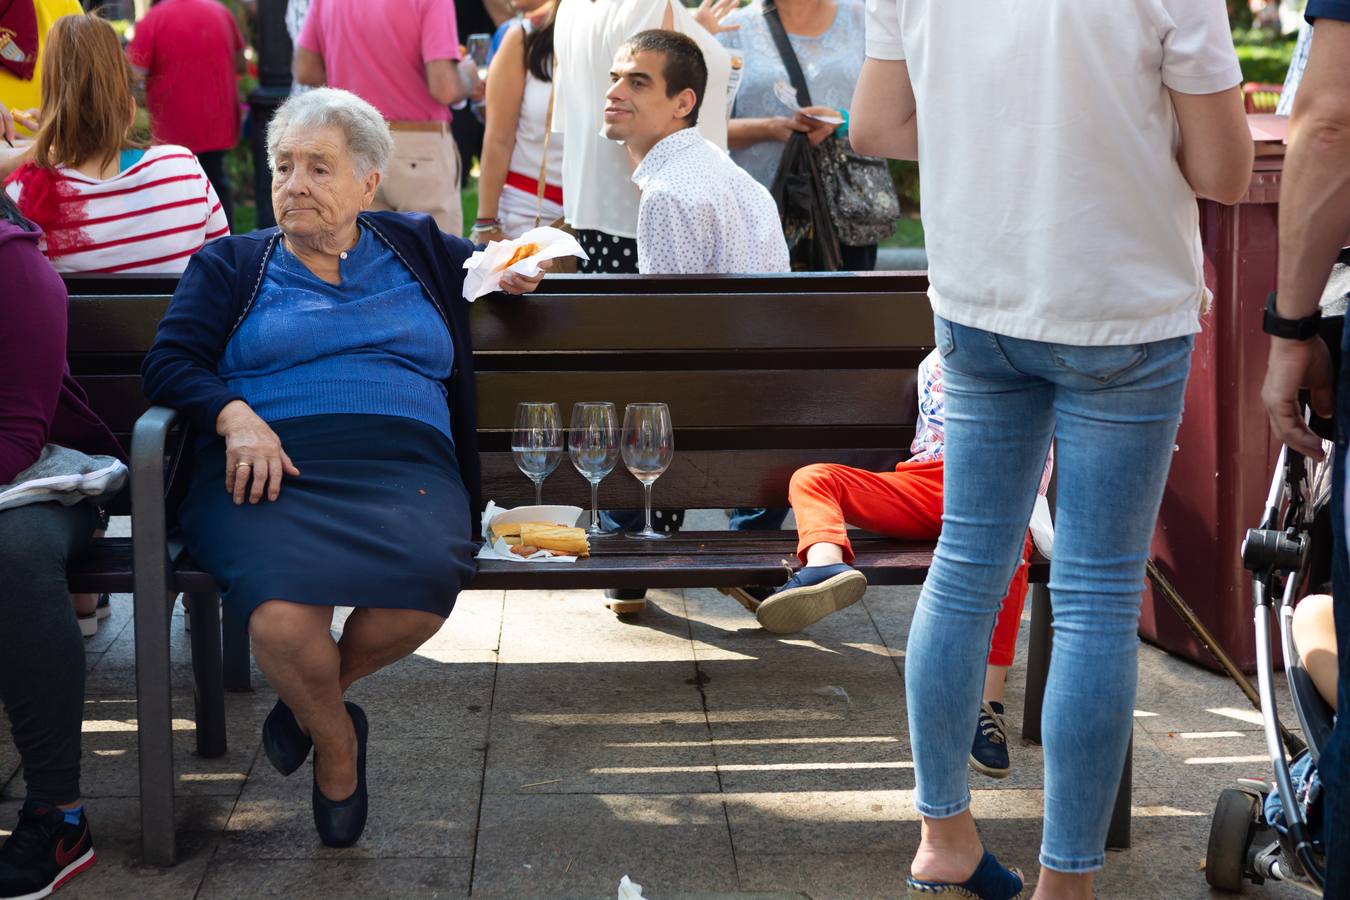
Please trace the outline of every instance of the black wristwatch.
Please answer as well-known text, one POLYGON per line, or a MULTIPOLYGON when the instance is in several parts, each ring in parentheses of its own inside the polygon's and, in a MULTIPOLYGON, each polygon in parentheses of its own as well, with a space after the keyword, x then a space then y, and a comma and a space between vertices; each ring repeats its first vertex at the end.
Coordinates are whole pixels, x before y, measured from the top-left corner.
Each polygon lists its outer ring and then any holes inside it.
POLYGON ((1318 335, 1322 314, 1320 309, 1305 317, 1296 319, 1282 318, 1276 311, 1277 292, 1271 292, 1264 310, 1263 323, 1263 332, 1276 337, 1300 341, 1305 341, 1318 335))

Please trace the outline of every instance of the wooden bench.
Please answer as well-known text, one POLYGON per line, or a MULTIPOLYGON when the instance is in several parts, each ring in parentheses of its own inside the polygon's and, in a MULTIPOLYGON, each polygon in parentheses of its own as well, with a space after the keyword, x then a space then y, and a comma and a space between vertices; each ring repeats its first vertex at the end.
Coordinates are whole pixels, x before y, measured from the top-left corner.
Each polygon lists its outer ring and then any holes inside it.
MULTIPOLYGON (((532 297, 479 301, 472 310, 484 498, 506 506, 533 503, 533 486, 514 466, 509 446, 514 406, 521 400, 554 400, 566 410, 579 400, 668 402, 676 430, 674 463, 655 485, 656 505, 676 508, 785 507, 789 477, 798 466, 829 461, 882 471, 907 455, 916 416, 916 367, 934 343, 926 278, 921 272, 767 277, 554 276, 532 297)), ((207 757, 225 753, 224 689, 250 690, 247 639, 243 624, 226 616, 224 646, 217 586, 173 542, 171 511, 180 457, 176 417, 169 409, 148 409, 140 390, 139 366, 175 284, 173 278, 67 278, 72 297, 69 346, 72 369, 88 392, 92 404, 131 450, 133 538, 100 540, 69 569, 73 591, 134 592, 143 857, 151 865, 172 865, 175 853, 169 630, 173 599, 181 592, 190 599, 198 752, 207 757)), ((480 589, 687 588, 781 583, 786 576, 780 560, 795 555, 792 532, 690 532, 652 544, 615 538, 595 540, 591 557, 575 564, 530 565, 485 561, 472 585, 480 589)), ((861 535, 856 542, 857 565, 874 585, 920 584, 931 562, 932 545, 861 535)), ((1041 701, 1049 650, 1048 562, 1033 561, 1033 626, 1023 737, 1039 741, 1041 701)), ((565 463, 544 485, 545 501, 589 506, 589 486, 565 463)), ((612 510, 641 508, 641 487, 620 468, 600 485, 601 506, 612 510)), ((1111 846, 1128 846, 1129 767, 1118 800, 1111 846)))

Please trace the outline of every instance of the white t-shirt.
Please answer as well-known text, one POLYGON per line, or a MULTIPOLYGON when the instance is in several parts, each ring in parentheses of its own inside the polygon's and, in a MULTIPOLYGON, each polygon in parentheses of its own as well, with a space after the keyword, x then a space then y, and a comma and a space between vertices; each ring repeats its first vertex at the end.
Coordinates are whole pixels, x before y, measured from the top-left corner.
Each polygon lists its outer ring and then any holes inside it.
POLYGON ((1195 332, 1209 295, 1204 286, 1197 202, 1176 161, 1179 133, 1168 90, 1200 95, 1230 89, 1242 81, 1222 0, 1023 0, 990 4, 987 0, 868 0, 867 56, 882 60, 906 60, 917 101, 921 185, 931 296, 935 311, 947 320, 1019 338, 1076 345, 1117 345, 1156 341, 1195 332))
POLYGON ((566 135, 563 157, 564 212, 567 223, 575 229, 597 230, 621 237, 636 238, 639 194, 631 179, 634 166, 623 145, 602 137, 604 97, 610 87, 609 73, 618 49, 639 31, 661 27, 667 7, 673 10, 673 29, 694 39, 703 52, 710 76, 699 114, 698 131, 723 149, 727 146, 727 102, 730 54, 699 24, 681 3, 664 0, 561 0, 556 13, 554 39, 556 57, 553 131, 566 135))

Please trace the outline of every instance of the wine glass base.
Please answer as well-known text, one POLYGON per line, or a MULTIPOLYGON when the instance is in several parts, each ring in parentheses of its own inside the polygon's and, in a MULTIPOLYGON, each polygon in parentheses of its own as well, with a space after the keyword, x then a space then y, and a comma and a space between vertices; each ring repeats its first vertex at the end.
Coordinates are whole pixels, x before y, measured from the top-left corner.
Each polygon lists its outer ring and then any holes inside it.
POLYGON ((671 535, 653 530, 644 529, 637 532, 626 533, 625 537, 632 539, 647 540, 655 540, 668 539, 671 535))
POLYGON ((621 529, 613 528, 606 528, 602 526, 590 526, 586 528, 585 533, 589 536, 599 537, 604 536, 611 536, 619 533, 621 529))

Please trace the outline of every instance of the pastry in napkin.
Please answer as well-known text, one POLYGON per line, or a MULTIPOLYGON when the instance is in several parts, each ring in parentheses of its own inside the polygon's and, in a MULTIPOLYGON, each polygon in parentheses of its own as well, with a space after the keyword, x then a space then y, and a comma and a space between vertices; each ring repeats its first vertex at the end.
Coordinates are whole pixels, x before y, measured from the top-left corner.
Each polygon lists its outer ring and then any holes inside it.
POLYGON ((557 553, 581 557, 589 556, 589 545, 584 529, 542 522, 494 524, 491 528, 494 539, 502 540, 510 547, 530 547, 547 550, 557 553))

